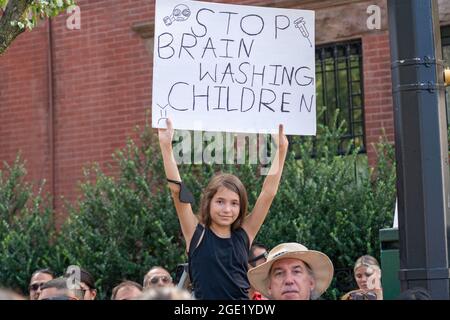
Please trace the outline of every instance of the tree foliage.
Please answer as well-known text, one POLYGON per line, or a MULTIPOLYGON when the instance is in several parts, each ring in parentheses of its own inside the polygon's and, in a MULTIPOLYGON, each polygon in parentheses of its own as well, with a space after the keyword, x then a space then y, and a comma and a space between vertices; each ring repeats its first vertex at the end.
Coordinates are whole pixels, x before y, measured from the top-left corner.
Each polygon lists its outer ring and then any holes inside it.
POLYGON ((0 0, 0 55, 4 53, 17 36, 24 32, 27 29, 31 30, 36 26, 39 21, 56 16, 61 13, 69 7, 75 4, 74 0, 0 0))

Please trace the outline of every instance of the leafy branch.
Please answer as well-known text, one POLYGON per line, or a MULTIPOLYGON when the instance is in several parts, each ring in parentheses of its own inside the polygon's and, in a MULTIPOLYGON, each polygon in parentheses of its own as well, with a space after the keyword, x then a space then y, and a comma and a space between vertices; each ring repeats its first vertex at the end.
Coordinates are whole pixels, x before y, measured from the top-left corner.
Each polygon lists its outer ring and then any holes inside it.
POLYGON ((26 29, 31 30, 36 27, 39 21, 56 16, 71 6, 75 5, 74 0, 0 0, 0 55, 2 55, 15 39, 19 35, 25 31, 26 29))

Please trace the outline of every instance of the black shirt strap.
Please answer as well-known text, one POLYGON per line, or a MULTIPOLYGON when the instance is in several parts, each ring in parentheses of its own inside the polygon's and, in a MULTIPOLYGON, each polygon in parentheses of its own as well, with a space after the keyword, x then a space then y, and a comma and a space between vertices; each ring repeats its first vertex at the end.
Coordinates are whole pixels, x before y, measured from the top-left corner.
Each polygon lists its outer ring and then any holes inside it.
POLYGON ((191 255, 198 246, 203 235, 204 235, 205 229, 200 223, 198 223, 190 243, 188 255, 188 266, 189 266, 188 270, 192 285, 193 285, 192 281, 191 266, 191 255))

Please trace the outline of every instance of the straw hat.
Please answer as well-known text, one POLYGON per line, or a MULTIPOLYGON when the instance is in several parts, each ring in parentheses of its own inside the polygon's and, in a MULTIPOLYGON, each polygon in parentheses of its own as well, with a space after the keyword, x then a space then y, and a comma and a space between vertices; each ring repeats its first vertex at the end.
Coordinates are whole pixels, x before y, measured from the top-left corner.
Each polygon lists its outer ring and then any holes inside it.
POLYGON ((248 277, 251 285, 265 296, 269 297, 270 295, 268 291, 270 271, 274 262, 279 260, 288 258, 300 260, 309 265, 314 275, 315 281, 314 295, 318 297, 327 290, 333 278, 334 270, 332 263, 328 256, 319 251, 309 250, 304 246, 298 243, 283 243, 272 249, 269 253, 266 262, 248 271, 248 277))

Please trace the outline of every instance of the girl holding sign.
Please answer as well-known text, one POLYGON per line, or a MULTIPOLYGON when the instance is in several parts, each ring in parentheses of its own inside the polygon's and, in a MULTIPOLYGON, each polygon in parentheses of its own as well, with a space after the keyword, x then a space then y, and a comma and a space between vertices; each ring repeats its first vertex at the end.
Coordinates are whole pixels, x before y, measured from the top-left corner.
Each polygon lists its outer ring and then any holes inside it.
POLYGON ((249 249, 267 215, 278 188, 288 148, 288 141, 283 132, 283 126, 279 125, 278 147, 272 164, 252 213, 247 215, 248 200, 246 190, 242 183, 236 176, 229 174, 219 174, 213 177, 203 192, 198 217, 193 213, 191 205, 193 198, 182 182, 172 150, 172 142, 174 131, 171 121, 167 119, 167 129, 159 129, 159 140, 163 158, 165 171, 187 248, 189 261, 189 269, 196 299, 230 299, 243 300, 248 299, 249 282, 247 278, 248 259, 249 249))

